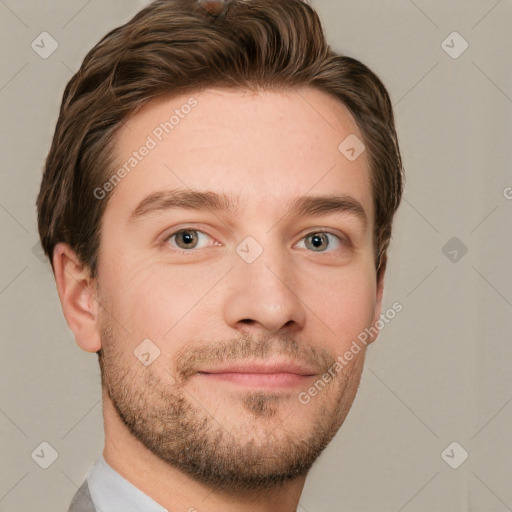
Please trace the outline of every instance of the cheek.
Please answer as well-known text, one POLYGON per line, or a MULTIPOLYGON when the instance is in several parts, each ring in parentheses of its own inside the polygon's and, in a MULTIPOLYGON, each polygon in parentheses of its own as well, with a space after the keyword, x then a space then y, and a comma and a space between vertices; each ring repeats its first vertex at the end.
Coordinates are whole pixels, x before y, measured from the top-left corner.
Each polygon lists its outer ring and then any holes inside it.
POLYGON ((347 347, 363 331, 372 324, 375 312, 376 288, 374 272, 370 269, 364 271, 355 271, 348 274, 332 273, 321 279, 317 279, 314 286, 309 286, 309 291, 304 301, 315 312, 311 319, 321 327, 325 327, 324 333, 338 346, 347 347))
POLYGON ((129 263, 127 258, 111 258, 105 253, 105 257, 99 270, 100 280, 100 285, 106 298, 106 309, 109 315, 118 326, 123 337, 133 338, 133 344, 146 338, 152 339, 155 333, 154 326, 158 326, 159 313, 168 307, 168 297, 160 293, 155 277, 148 270, 147 264, 132 259, 129 263))
POLYGON ((192 319, 204 318, 203 311, 208 300, 207 294, 218 279, 217 274, 212 274, 211 269, 205 268, 193 270, 192 266, 179 269, 163 268, 157 269, 142 261, 140 264, 130 265, 130 269, 120 267, 110 280, 111 289, 114 295, 112 300, 115 304, 115 317, 134 337, 142 339, 148 338, 159 344, 180 336, 186 325, 189 330, 191 323, 197 325, 192 319))

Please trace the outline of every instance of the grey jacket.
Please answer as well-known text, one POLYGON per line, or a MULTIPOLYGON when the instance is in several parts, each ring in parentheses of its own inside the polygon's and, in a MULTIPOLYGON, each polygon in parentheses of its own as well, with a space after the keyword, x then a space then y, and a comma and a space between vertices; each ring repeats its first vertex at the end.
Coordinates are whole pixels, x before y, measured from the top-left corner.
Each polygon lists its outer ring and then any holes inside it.
POLYGON ((92 501, 88 486, 86 479, 75 495, 69 507, 68 512, 97 512, 92 501))

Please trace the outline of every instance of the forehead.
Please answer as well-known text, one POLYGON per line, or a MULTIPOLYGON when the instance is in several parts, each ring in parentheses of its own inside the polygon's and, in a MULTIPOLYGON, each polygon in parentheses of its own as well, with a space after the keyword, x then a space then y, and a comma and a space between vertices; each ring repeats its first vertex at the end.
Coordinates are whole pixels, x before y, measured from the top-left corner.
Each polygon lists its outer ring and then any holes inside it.
POLYGON ((222 193, 234 197, 244 213, 264 209, 281 213, 292 198, 308 194, 349 194, 362 203, 369 219, 373 218, 370 179, 365 151, 355 161, 346 157, 344 141, 362 141, 363 137, 349 110, 337 99, 323 92, 309 88, 300 90, 274 91, 230 91, 213 89, 194 94, 152 100, 130 118, 118 134, 116 152, 117 168, 126 170, 116 186, 108 207, 125 216, 134 209, 142 197, 162 190, 184 188, 222 193))

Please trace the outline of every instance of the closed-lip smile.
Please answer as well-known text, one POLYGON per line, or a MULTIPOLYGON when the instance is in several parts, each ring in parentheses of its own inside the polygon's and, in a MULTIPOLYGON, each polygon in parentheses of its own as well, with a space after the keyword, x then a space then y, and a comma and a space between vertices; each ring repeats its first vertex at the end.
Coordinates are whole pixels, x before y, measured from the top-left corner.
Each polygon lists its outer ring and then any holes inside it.
POLYGON ((308 365, 296 361, 288 360, 268 360, 266 361, 238 362, 234 362, 215 367, 210 367, 199 370, 198 374, 212 379, 229 382, 241 385, 253 387, 285 387, 294 386, 298 384, 303 384, 306 378, 318 375, 318 370, 308 365))

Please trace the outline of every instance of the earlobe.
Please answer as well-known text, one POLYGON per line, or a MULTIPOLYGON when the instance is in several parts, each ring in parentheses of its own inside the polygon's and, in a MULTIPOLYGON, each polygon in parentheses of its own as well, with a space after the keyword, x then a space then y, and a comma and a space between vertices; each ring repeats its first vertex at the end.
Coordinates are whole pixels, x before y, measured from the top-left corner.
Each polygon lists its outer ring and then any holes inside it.
POLYGON ((55 248, 53 254, 53 265, 58 293, 65 318, 69 327, 74 334, 77 344, 84 350, 90 352, 97 352, 101 347, 101 341, 98 326, 98 318, 99 306, 97 301, 95 287, 96 281, 90 277, 88 268, 81 264, 75 252, 66 243, 58 243, 55 248))

